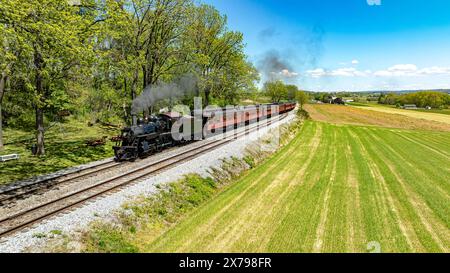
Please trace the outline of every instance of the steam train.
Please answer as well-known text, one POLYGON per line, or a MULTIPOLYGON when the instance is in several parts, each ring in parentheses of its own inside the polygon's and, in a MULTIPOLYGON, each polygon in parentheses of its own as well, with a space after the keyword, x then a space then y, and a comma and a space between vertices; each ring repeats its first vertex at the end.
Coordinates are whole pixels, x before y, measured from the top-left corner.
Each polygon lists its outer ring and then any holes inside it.
POLYGON ((272 117, 272 115, 281 114, 291 111, 296 107, 296 103, 288 102, 290 103, 267 104, 248 107, 224 108, 205 110, 200 114, 200 118, 195 118, 196 114, 191 112, 192 116, 182 116, 181 114, 174 112, 165 113, 140 119, 133 125, 123 129, 120 136, 116 138, 116 146, 113 147, 115 156, 114 160, 118 162, 123 161, 132 161, 160 151, 167 147, 179 145, 194 140, 205 139, 220 132, 224 132, 248 125, 264 119, 272 117))

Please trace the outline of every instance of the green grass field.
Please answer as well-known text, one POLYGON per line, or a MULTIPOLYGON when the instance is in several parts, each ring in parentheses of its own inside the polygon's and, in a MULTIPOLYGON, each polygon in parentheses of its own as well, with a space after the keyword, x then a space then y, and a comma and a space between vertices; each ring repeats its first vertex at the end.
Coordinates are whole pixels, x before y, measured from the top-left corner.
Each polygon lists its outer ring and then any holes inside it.
POLYGON ((6 128, 4 132, 4 139, 5 145, 4 149, 0 151, 0 155, 16 153, 20 155, 20 159, 6 162, 0 162, 0 185, 9 183, 17 180, 26 179, 34 176, 54 172, 66 168, 113 156, 112 143, 108 142, 105 146, 89 147, 86 145, 86 141, 92 139, 98 139, 104 136, 110 137, 119 134, 120 130, 96 125, 89 127, 85 122, 81 122, 74 119, 70 119, 64 123, 58 123, 46 131, 45 140, 46 155, 41 157, 32 156, 30 146, 35 143, 34 132, 15 129, 6 128))
POLYGON ((336 125, 308 120, 294 140, 263 164, 259 166, 207 203, 194 211, 181 222, 155 239, 135 238, 142 246, 143 251, 156 252, 367 252, 368 242, 379 242, 382 252, 448 252, 450 247, 450 183, 450 132, 418 131, 349 125, 336 125))
POLYGON ((427 113, 434 113, 441 114, 450 115, 450 109, 433 109, 429 110, 423 109, 417 109, 412 111, 415 111, 427 113))

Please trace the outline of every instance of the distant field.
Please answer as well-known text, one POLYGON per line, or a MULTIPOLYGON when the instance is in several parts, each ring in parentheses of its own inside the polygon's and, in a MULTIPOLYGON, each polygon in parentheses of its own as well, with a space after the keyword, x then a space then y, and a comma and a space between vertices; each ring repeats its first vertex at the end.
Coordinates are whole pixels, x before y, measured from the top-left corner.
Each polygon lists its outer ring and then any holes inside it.
MULTIPOLYGON (((294 140, 264 164, 256 168, 208 203, 196 210, 183 221, 172 229, 155 239, 137 236, 136 240, 143 251, 157 252, 366 252, 369 241, 379 243, 383 252, 450 252, 450 213, 449 209, 450 187, 450 132, 420 131, 308 121, 294 140)), ((327 116, 326 109, 319 107, 322 115, 327 116)), ((325 106, 333 112, 333 106, 325 106)))
POLYGON ((444 110, 434 109, 428 110, 422 109, 406 110, 397 108, 391 105, 382 105, 374 103, 367 104, 361 103, 349 103, 349 105, 357 107, 363 109, 376 111, 393 114, 398 114, 416 118, 445 123, 450 124, 450 109, 442 109, 444 110))
POLYGON ((370 125, 395 128, 422 130, 450 131, 450 116, 430 113, 424 113, 413 111, 402 110, 393 108, 379 107, 372 107, 368 106, 364 107, 348 106, 320 104, 316 105, 306 105, 305 108, 315 120, 341 124, 370 125), (424 120, 423 115, 428 118, 424 120))
POLYGON ((427 113, 433 113, 446 115, 450 115, 450 109, 441 109, 443 110, 435 109, 428 110, 424 109, 417 109, 412 111, 415 111, 427 113))
POLYGON ((349 105, 354 106, 367 107, 371 106, 367 103, 352 102, 350 103, 346 103, 349 105))

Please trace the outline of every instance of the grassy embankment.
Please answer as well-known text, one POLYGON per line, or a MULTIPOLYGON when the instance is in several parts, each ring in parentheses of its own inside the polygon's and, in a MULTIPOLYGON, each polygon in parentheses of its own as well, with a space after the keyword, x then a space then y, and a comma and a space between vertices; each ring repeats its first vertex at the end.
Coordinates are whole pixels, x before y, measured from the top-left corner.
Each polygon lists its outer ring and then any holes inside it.
MULTIPOLYGON (((159 252, 366 252, 369 242, 379 243, 383 252, 448 252, 450 247, 450 220, 449 216, 450 174, 450 134, 445 126, 439 123, 428 122, 429 126, 425 128, 422 120, 391 114, 383 125, 397 128, 377 127, 386 113, 367 113, 363 110, 348 107, 328 106, 308 106, 314 121, 308 121, 292 141, 262 164, 247 173, 204 204, 173 223, 168 230, 143 229, 131 232, 126 231, 128 244, 134 251, 159 252), (336 119, 347 109, 354 120, 336 119), (365 122, 366 126, 354 125, 355 120, 359 123, 365 122), (373 120, 368 119, 367 115, 373 116, 373 120)), ((115 234, 106 230, 107 236, 98 236, 100 229, 91 234, 97 235, 90 238, 91 250, 125 251, 119 248, 103 248, 97 243, 115 234)))
POLYGON ((15 130, 6 128, 4 130, 4 138, 5 146, 0 155, 16 153, 20 155, 20 159, 6 162, 0 163, 0 185, 14 181, 24 179, 38 175, 54 172, 66 168, 113 156, 112 143, 108 141, 105 146, 89 147, 85 144, 87 140, 95 139, 99 139, 105 136, 109 136, 119 135, 119 130, 97 125, 90 127, 84 122, 71 119, 64 123, 59 123, 53 126, 46 131, 46 155, 42 157, 36 157, 31 154, 31 146, 35 141, 32 131, 15 130))

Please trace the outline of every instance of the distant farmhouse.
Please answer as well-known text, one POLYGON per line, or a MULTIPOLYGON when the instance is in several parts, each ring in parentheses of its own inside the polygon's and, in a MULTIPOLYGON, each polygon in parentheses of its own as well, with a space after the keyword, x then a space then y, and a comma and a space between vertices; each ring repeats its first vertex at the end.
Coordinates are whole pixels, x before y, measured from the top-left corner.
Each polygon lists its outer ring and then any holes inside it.
POLYGON ((419 108, 414 104, 405 104, 403 107, 403 109, 408 110, 414 110, 419 108))
POLYGON ((334 96, 330 96, 327 98, 327 102, 331 104, 339 104, 344 105, 345 103, 343 99, 339 97, 334 96))

